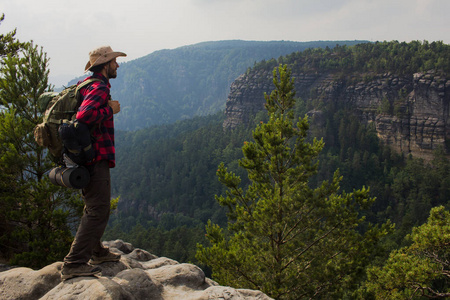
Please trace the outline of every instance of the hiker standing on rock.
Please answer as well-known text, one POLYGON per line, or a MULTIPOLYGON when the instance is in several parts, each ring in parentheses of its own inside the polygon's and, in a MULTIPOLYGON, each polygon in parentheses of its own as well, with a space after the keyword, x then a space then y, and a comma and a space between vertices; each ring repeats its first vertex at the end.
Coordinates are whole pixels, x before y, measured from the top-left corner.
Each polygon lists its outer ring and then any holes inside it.
POLYGON ((110 169, 115 166, 114 128, 113 115, 120 111, 120 105, 118 101, 111 100, 109 79, 116 78, 119 66, 115 59, 120 56, 127 56, 122 52, 114 52, 110 46, 103 46, 92 50, 89 54, 89 61, 85 68, 85 72, 90 71, 94 73, 85 80, 93 78, 100 79, 80 89, 81 103, 75 118, 80 122, 88 125, 91 131, 95 156, 95 160, 87 165, 91 178, 88 186, 82 190, 82 197, 85 204, 83 216, 71 247, 70 251, 64 259, 61 275, 63 280, 79 276, 89 276, 101 272, 100 268, 95 265, 105 262, 112 262, 119 261, 121 256, 112 252, 102 245, 101 238, 108 222, 110 211, 111 186, 110 181, 110 169))

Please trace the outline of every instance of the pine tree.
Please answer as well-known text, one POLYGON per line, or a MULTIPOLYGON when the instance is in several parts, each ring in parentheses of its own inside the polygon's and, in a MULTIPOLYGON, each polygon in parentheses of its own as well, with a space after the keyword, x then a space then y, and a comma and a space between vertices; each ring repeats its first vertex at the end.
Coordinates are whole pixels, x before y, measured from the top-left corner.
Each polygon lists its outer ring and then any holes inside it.
POLYGON ((206 229, 210 247, 198 245, 197 259, 212 268, 213 278, 223 285, 261 290, 275 299, 294 299, 335 296, 354 283, 362 274, 379 238, 386 233, 387 225, 380 228, 369 227, 363 235, 358 230, 364 219, 360 214, 360 209, 368 208, 375 199, 370 198, 368 189, 362 188, 351 193, 339 192, 340 175, 337 171, 330 182, 326 181, 316 188, 311 188, 308 181, 317 171, 316 159, 324 144, 322 140, 306 141, 309 127, 307 117, 294 121, 295 92, 290 70, 285 66, 280 66, 273 71, 275 90, 269 95, 265 95, 269 122, 258 125, 253 134, 254 142, 245 142, 243 148, 244 157, 238 164, 247 171, 250 183, 245 192, 240 186, 241 179, 221 164, 217 172, 220 182, 227 187, 227 196, 215 196, 218 202, 229 209, 227 230, 209 222, 206 229))
POLYGON ((43 148, 39 147, 34 141, 33 130, 35 125, 42 121, 42 114, 38 107, 37 100, 40 94, 49 90, 47 65, 48 59, 43 51, 31 43, 25 43, 17 55, 10 54, 5 57, 0 71, 1 75, 0 84, 0 103, 2 107, 0 114, 0 172, 1 176, 0 195, 0 254, 3 258, 12 259, 11 263, 32 267, 41 267, 46 264, 62 259, 68 251, 72 238, 70 223, 72 217, 79 215, 81 202, 79 197, 70 190, 65 190, 50 184, 48 178, 45 174, 52 166, 51 162, 43 148))
POLYGON ((448 299, 450 296, 450 266, 449 262, 450 252, 450 223, 449 225, 450 213, 442 206, 431 208, 428 222, 418 227, 414 227, 411 234, 405 238, 411 242, 411 245, 392 252, 383 267, 373 267, 368 270, 369 275, 366 284, 367 291, 371 293, 376 299, 448 299))
MULTIPOLYGON (((0 34, 0 58, 6 57, 8 55, 14 55, 23 47, 23 43, 20 43, 15 37, 16 33, 16 29, 14 29, 14 30, 5 34, 0 34)), ((0 18, 0 25, 4 20, 6 15, 2 14, 0 18)))

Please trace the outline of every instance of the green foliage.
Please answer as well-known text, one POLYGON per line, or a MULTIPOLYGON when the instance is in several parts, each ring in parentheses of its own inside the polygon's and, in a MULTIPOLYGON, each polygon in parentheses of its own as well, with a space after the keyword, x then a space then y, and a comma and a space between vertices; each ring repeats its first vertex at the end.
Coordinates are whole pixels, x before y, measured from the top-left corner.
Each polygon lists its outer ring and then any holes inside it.
POLYGON ((197 118, 159 127, 155 127, 135 132, 117 132, 117 166, 111 172, 113 194, 118 195, 127 200, 119 202, 118 216, 123 215, 137 215, 142 214, 145 218, 158 220, 161 213, 180 213, 189 218, 205 222, 214 215, 217 222, 223 214, 219 206, 212 200, 214 195, 223 189, 216 179, 215 174, 218 165, 222 160, 231 161, 236 160, 242 156, 241 148, 244 137, 248 134, 245 130, 240 133, 223 132, 221 125, 223 121, 223 114, 217 114, 203 118, 197 118), (128 206, 132 202, 138 202, 140 206, 128 206))
POLYGON ((438 149, 434 154, 434 159, 428 162, 419 159, 407 158, 406 162, 402 168, 393 168, 388 176, 391 183, 386 193, 387 202, 389 205, 379 214, 384 218, 389 218, 394 222, 398 224, 396 234, 391 238, 401 244, 402 239, 406 234, 410 233, 412 228, 425 223, 427 215, 431 208, 442 205, 449 206, 450 186, 450 163, 448 159, 445 155, 443 149, 438 149))
POLYGON ((421 226, 414 228, 412 234, 407 237, 412 243, 411 245, 398 250, 394 250, 390 255, 384 266, 380 267, 373 267, 368 270, 368 280, 366 284, 367 291, 373 295, 378 299, 420 299, 424 297, 428 298, 441 299, 450 297, 450 281, 449 276, 450 268, 449 263, 450 251, 449 247, 450 241, 450 213, 442 206, 432 208, 427 222, 421 226))
MULTIPOLYGON (((0 58, 4 58, 8 55, 14 55, 22 48, 24 44, 19 42, 15 37, 16 33, 16 30, 14 30, 10 32, 5 34, 0 34, 0 58)), ((2 14, 0 18, 0 26, 2 21, 3 22, 5 18, 5 14, 2 14)))
POLYGON ((221 164, 217 172, 220 182, 227 187, 226 197, 216 196, 217 201, 229 209, 228 233, 210 221, 206 229, 210 247, 198 245, 197 258, 212 268, 213 277, 222 284, 243 288, 258 289, 277 299, 292 299, 309 298, 314 296, 329 297, 340 295, 342 290, 356 283, 361 272, 375 252, 378 239, 385 234, 389 226, 378 229, 372 227, 361 235, 357 230, 364 219, 358 213, 360 209, 366 209, 374 202, 366 188, 351 193, 339 192, 340 175, 336 171, 331 182, 324 181, 316 188, 311 188, 307 180, 317 172, 315 160, 323 148, 323 142, 315 139, 310 144, 305 141, 309 128, 307 118, 301 119, 295 125, 293 111, 295 105, 293 83, 286 65, 274 70, 274 80, 275 90, 269 95, 265 95, 269 121, 258 126, 253 133, 254 142, 245 143, 243 150, 244 156, 239 165, 247 171, 250 183, 245 192, 240 186, 240 177, 229 171, 221 164))
POLYGON ((392 107, 391 103, 390 103, 389 99, 386 98, 388 97, 384 97, 381 102, 381 104, 378 108, 378 113, 381 114, 385 114, 392 115, 393 110, 392 107))
POLYGON ((282 63, 289 64, 295 71, 311 73, 318 72, 333 71, 344 75, 354 72, 358 72, 369 81, 372 75, 389 72, 399 75, 426 71, 433 69, 439 71, 445 71, 449 69, 450 65, 450 46, 445 44, 441 41, 431 42, 425 41, 421 42, 417 41, 413 41, 408 43, 395 41, 385 42, 367 43, 361 43, 352 46, 342 45, 338 45, 333 48, 310 48, 300 52, 296 52, 281 58, 278 61, 274 60, 268 63, 263 61, 254 67, 267 69, 267 68, 276 66, 277 63, 282 63))
MULTIPOLYGON (((159 227, 161 234, 168 230, 174 230, 181 226, 196 227, 210 219, 221 226, 226 225, 225 210, 216 203, 213 196, 224 192, 224 187, 219 185, 214 176, 219 162, 224 162, 228 169, 241 177, 243 187, 248 184, 248 177, 238 165, 237 160, 242 157, 241 144, 251 136, 248 128, 240 128, 228 133, 222 130, 223 114, 180 121, 172 125, 156 126, 134 132, 117 132, 118 166, 112 170, 114 194, 121 195, 118 212, 111 216, 112 224, 119 224, 125 233, 129 232, 140 222, 146 226, 159 227)), ((448 205, 448 162, 441 151, 435 162, 426 162, 397 154, 379 141, 374 124, 364 125, 351 108, 339 104, 297 99, 294 110, 296 116, 301 116, 320 105, 325 123, 320 128, 311 123, 310 135, 324 138, 325 147, 318 157, 318 173, 309 179, 310 186, 318 186, 322 181, 331 179, 337 168, 343 176, 340 185, 342 191, 351 191, 365 185, 371 187, 369 196, 377 198, 370 211, 363 212, 367 220, 380 225, 389 219, 396 224, 395 232, 384 239, 386 247, 392 250, 409 243, 403 239, 412 229, 426 221, 425 211, 436 205, 448 205)), ((262 111, 255 118, 254 122, 259 124, 259 120, 269 121, 262 111)), ((400 99, 405 97, 405 91, 399 91, 400 99)), ((367 228, 366 221, 361 227, 367 228)))
POLYGON ((177 226, 176 228, 166 229, 160 226, 155 226, 149 225, 144 220, 143 223, 139 223, 126 231, 122 229, 120 224, 110 226, 103 236, 104 240, 109 240, 122 239, 130 243, 135 247, 148 250, 149 252, 158 256, 164 256, 175 260, 179 262, 185 262, 199 264, 195 257, 196 243, 205 243, 205 234, 203 226, 177 226))
POLYGON ((37 104, 38 95, 48 90, 48 59, 43 51, 31 43, 25 43, 17 56, 10 53, 3 60, 0 83, 0 103, 3 108, 0 112, 0 169, 2 178, 0 188, 0 255, 15 264, 32 267, 41 267, 57 260, 61 260, 67 252, 72 239, 70 223, 80 207, 79 198, 70 192, 51 185, 45 173, 53 166, 42 148, 38 147, 34 140, 33 133, 34 126, 42 119, 37 104))
MULTIPOLYGON (((243 127, 227 133, 222 130, 223 114, 194 118, 163 126, 155 126, 134 132, 117 132, 118 165, 112 172, 114 194, 121 195, 118 210, 111 217, 110 238, 115 239, 113 228, 121 228, 124 241, 131 232, 145 240, 152 240, 152 236, 165 236, 144 244, 146 249, 182 261, 197 262, 188 248, 178 248, 177 257, 169 256, 174 254, 166 242, 167 232, 184 227, 192 231, 190 242, 205 245, 202 226, 209 219, 223 228, 223 234, 227 236, 225 210, 214 201, 214 195, 225 193, 225 187, 218 184, 214 175, 220 162, 224 162, 228 169, 240 177, 242 188, 249 184, 247 173, 238 167, 238 159, 242 157, 242 143, 251 139, 250 129, 243 127)), ((385 247, 389 250, 385 254, 387 259, 390 251, 412 243, 404 238, 415 226, 419 226, 426 221, 426 212, 436 205, 448 205, 450 172, 449 163, 442 150, 437 151, 435 160, 428 162, 410 157, 406 158, 379 142, 374 124, 365 125, 350 107, 336 103, 325 103, 319 99, 315 101, 296 99, 294 110, 296 118, 320 106, 325 122, 319 127, 312 122, 306 141, 312 141, 314 137, 323 137, 325 145, 316 160, 318 164, 317 174, 309 178, 309 186, 320 186, 322 181, 331 179, 338 168, 341 174, 340 191, 351 191, 365 185, 370 187, 370 197, 377 197, 370 211, 359 212, 366 220, 358 226, 361 233, 370 228, 367 221, 377 224, 382 224, 389 220, 396 224, 395 231, 383 239, 385 247)), ((381 53, 384 47, 396 47, 385 43, 376 43, 366 49, 381 53)), ((260 124, 258 120, 270 121, 262 110, 255 118, 252 124, 260 124)), ((431 55, 432 59, 442 54, 441 62, 445 61, 447 46, 443 46, 440 53, 431 55)), ((399 110, 394 100, 393 108, 389 102, 386 112, 397 114, 399 110)), ((416 47, 422 53, 422 43, 412 43, 407 46, 416 47)), ((277 60, 264 62, 266 69, 276 64, 277 60)), ((366 77, 373 81, 377 74, 367 72, 366 77)), ((398 91, 399 100, 404 99, 406 91, 398 91)), ((377 264, 382 264, 384 256, 373 260, 377 264)), ((414 71, 422 68, 423 64, 416 64, 414 71)), ((344 54, 346 49, 339 49, 336 53, 344 54)), ((319 59, 318 51, 310 51, 319 59)), ((330 56, 337 58, 338 54, 330 56)))

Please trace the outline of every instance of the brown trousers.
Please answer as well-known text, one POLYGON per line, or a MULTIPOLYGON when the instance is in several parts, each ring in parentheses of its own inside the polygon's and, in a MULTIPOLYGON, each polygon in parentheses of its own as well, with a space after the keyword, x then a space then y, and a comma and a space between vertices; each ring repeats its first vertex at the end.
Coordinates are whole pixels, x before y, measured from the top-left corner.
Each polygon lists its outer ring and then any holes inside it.
POLYGON ((64 262, 68 264, 79 263, 87 263, 90 259, 92 255, 102 256, 108 254, 108 249, 104 247, 101 242, 101 238, 104 232, 109 219, 110 211, 111 186, 110 181, 110 169, 107 161, 100 161, 88 167, 91 177, 89 185, 82 191, 82 197, 85 203, 84 212, 79 226, 70 250, 66 257, 64 258, 64 262))

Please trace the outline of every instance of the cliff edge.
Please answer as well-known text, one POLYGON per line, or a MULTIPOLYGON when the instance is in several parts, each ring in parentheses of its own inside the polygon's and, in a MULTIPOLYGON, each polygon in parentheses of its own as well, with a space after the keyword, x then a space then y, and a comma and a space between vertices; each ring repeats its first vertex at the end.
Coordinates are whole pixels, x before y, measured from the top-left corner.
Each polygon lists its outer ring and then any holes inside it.
MULTIPOLYGON (((374 123, 379 138, 399 152, 427 159, 432 159, 432 150, 442 146, 450 155, 450 115, 449 111, 450 95, 450 82, 445 74, 439 74, 432 70, 426 72, 407 75, 396 75, 391 73, 375 74, 354 74, 344 78, 332 72, 314 73, 297 72, 293 70, 292 75, 297 96, 310 102, 333 103, 337 107, 350 107, 363 123, 374 123)), ((225 112, 226 118, 223 125, 224 129, 232 129, 239 125, 248 123, 252 116, 264 108, 265 101, 264 93, 269 94, 274 89, 272 72, 264 69, 259 69, 248 72, 236 79, 231 86, 225 112)))
POLYGON ((119 240, 103 243, 115 252, 123 254, 119 262, 101 264, 102 275, 94 277, 78 277, 61 282, 60 273, 63 262, 56 262, 36 271, 29 268, 19 267, 0 272, 0 298, 4 300, 9 299, 21 300, 80 299, 119 299, 130 300, 147 299, 164 300, 168 299, 205 300, 221 299, 264 300, 273 299, 259 291, 233 288, 222 286, 205 276, 204 272, 196 266, 191 264, 179 263, 170 259, 153 255, 144 250, 135 248, 130 244, 119 240))

